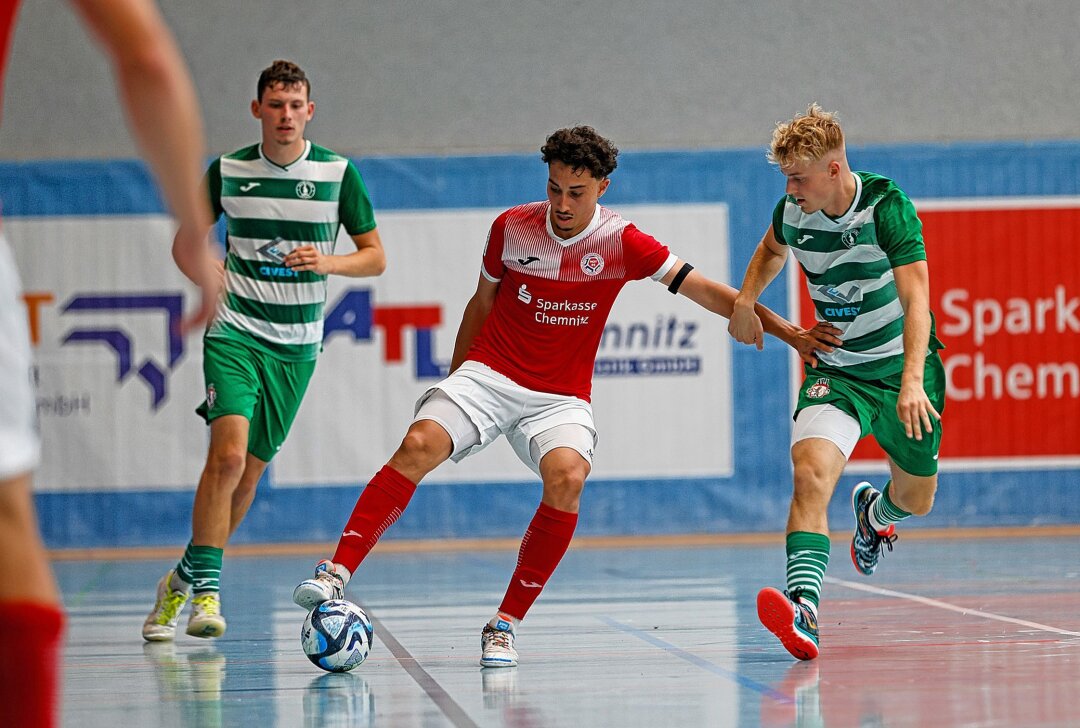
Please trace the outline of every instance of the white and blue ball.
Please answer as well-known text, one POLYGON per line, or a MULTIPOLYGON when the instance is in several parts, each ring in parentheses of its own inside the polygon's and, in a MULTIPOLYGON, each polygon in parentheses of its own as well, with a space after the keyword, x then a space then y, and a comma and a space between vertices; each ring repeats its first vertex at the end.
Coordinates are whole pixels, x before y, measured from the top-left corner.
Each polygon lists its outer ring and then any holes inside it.
POLYGON ((374 628, 365 612, 357 605, 346 600, 330 600, 319 605, 308 614, 304 621, 301 632, 301 643, 304 651, 313 664, 329 672, 348 672, 364 662, 371 649, 374 628))

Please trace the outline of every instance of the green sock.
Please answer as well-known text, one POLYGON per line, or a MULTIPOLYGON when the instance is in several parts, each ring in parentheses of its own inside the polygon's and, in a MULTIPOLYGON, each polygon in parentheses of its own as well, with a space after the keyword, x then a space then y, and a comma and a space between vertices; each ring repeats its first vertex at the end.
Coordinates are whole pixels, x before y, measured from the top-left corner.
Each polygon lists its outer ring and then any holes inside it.
POLYGON ((197 546, 189 543, 176 569, 177 576, 184 581, 192 585, 194 592, 219 592, 223 549, 210 546, 197 546))
POLYGON ((911 516, 912 514, 899 508, 891 499, 891 480, 882 489, 881 496, 876 499, 870 508, 869 519, 872 526, 878 531, 886 531, 891 524, 899 522, 911 516))
POLYGON ((830 542, 827 535, 816 533, 798 531, 787 534, 786 541, 787 563, 787 583, 789 594, 801 588, 800 598, 812 604, 815 611, 819 603, 821 588, 830 553, 830 542))

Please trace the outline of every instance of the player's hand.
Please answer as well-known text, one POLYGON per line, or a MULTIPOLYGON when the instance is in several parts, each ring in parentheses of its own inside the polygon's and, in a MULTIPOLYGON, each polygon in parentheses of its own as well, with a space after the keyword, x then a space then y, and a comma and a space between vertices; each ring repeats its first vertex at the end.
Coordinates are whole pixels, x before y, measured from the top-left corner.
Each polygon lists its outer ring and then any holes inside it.
POLYGON ((906 437, 921 441, 923 437, 923 432, 932 433, 934 420, 940 421, 941 416, 933 406, 921 384, 902 382, 897 401, 897 414, 899 419, 904 426, 906 437))
POLYGON ((813 328, 800 330, 793 344, 803 362, 809 364, 812 368, 816 368, 818 363, 817 353, 830 353, 843 344, 839 336, 842 332, 839 328, 828 322, 818 322, 813 328))
POLYGON ((173 256, 181 271, 200 288, 199 303, 194 311, 181 319, 178 329, 181 336, 186 336, 194 331, 204 329, 214 316, 220 294, 224 286, 224 263, 213 256, 205 234, 193 234, 190 227, 181 226, 173 247, 173 256))
POLYGON ((285 256, 284 262, 290 269, 298 271, 310 271, 317 274, 326 275, 333 272, 331 262, 334 257, 322 254, 315 246, 306 245, 294 249, 285 256))
POLYGON ((751 345, 755 345, 758 350, 763 350, 764 333, 762 323, 752 306, 746 307, 736 305, 729 320, 728 331, 731 336, 741 343, 751 345))

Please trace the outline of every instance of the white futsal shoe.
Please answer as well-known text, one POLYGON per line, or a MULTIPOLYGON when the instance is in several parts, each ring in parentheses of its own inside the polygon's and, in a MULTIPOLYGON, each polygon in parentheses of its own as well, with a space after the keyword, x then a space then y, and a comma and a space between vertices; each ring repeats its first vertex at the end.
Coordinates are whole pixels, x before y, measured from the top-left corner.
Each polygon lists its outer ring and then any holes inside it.
POLYGON ((190 596, 188 591, 172 589, 170 585, 174 570, 171 570, 162 577, 157 586, 155 606, 145 620, 142 630, 142 637, 149 642, 165 642, 174 640, 176 626, 182 611, 190 596))
POLYGON ((515 648, 515 633, 513 623, 497 617, 483 627, 481 637, 482 655, 480 661, 482 667, 513 667, 518 665, 518 654, 515 648))
POLYGON ((314 578, 303 581, 294 589, 293 600, 297 605, 309 611, 326 601, 344 599, 344 592, 345 580, 339 572, 337 565, 329 560, 324 559, 317 564, 314 578))

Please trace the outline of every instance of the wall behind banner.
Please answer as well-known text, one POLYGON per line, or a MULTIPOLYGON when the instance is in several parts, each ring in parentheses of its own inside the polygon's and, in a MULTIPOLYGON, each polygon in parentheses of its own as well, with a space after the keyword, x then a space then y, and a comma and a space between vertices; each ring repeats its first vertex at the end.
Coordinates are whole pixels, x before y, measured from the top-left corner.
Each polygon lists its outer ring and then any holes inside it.
MULTIPOLYGON (((180 544, 188 537, 192 488, 205 451, 205 429, 190 411, 202 396, 198 341, 171 338, 167 322, 190 295, 167 253, 171 229, 142 165, 130 161, 0 164, 5 226, 23 271, 39 363, 39 409, 47 442, 38 495, 44 532, 51 547, 180 544)), ((361 486, 403 435, 412 401, 445 367, 463 304, 475 283, 486 225, 498 210, 543 196, 545 168, 532 156, 358 159, 376 206, 392 266, 383 280, 334 282, 325 353, 293 436, 274 465, 236 542, 332 540, 336 536, 361 486)), ((771 339, 762 353, 728 342, 723 321, 704 317, 692 304, 647 281, 631 284, 612 317, 594 402, 602 435, 596 468, 584 495, 580 532, 585 535, 765 531, 783 530, 790 489, 788 442, 794 364, 785 346, 771 339), (633 368, 650 376, 625 376, 633 368)), ((1079 379, 1074 377, 1080 328, 1080 268, 1054 251, 1076 248, 1076 226, 1020 225, 1006 212, 1012 228, 1005 249, 981 244, 996 224, 939 225, 930 245, 950 248, 931 290, 943 340, 957 351, 958 396, 945 415, 946 439, 953 432, 964 456, 951 465, 946 456, 937 507, 923 526, 1068 523, 1080 520, 1079 379), (1044 400, 1057 414, 1048 424, 1031 405, 1026 373, 1008 374, 1027 351, 1058 367, 1044 400), (974 397, 973 368, 979 358, 1002 371, 1001 397, 974 397), (1021 326, 1012 300, 1044 300, 1041 326, 1021 326), (1016 273, 1026 258, 1061 259, 1063 266, 1032 266, 1021 286, 1016 273), (1053 428, 1054 452, 1038 452, 1035 433, 1053 428), (1032 441, 1016 445, 1000 435, 1003 423, 1032 441)), ((783 188, 783 178, 755 151, 625 152, 605 200, 711 275, 737 282, 783 188)), ((1080 192, 1080 142, 852 147, 852 166, 891 176, 926 209, 1075 209, 1080 192)), ((421 487, 408 512, 387 534, 388 538, 519 536, 535 509, 540 487, 501 441, 463 465, 445 464, 421 487)), ((786 313, 795 291, 781 278, 764 296, 765 305, 786 313)), ((844 496, 837 495, 831 516, 838 530, 851 521, 844 496)), ((841 495, 861 476, 851 473, 840 484, 841 495)), ((995 374, 983 376, 992 394, 995 374)))

